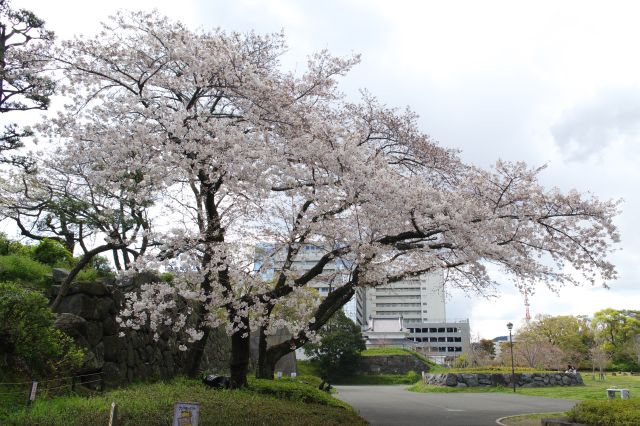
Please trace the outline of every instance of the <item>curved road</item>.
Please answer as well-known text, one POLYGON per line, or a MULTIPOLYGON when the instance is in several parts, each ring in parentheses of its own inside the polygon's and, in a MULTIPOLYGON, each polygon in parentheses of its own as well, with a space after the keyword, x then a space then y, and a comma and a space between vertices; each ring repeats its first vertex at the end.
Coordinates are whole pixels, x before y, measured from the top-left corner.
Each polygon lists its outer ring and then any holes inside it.
POLYGON ((335 386, 338 391, 336 396, 353 406, 359 414, 375 426, 409 426, 413 425, 446 426, 474 426, 495 425, 498 418, 511 415, 540 412, 557 412, 566 411, 575 405, 576 401, 502 393, 418 393, 407 391, 407 385, 391 386, 379 386, 335 386))

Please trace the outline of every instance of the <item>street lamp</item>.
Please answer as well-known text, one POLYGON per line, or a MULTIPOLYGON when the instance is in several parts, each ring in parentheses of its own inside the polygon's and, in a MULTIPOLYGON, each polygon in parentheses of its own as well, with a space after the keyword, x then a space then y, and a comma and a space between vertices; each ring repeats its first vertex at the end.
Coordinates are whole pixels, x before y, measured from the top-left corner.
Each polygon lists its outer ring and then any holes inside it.
POLYGON ((514 364, 513 348, 512 335, 512 331, 513 325, 510 321, 507 325, 507 327, 509 331, 509 336, 510 346, 511 356, 512 378, 511 378, 514 394, 516 391, 515 375, 514 364))

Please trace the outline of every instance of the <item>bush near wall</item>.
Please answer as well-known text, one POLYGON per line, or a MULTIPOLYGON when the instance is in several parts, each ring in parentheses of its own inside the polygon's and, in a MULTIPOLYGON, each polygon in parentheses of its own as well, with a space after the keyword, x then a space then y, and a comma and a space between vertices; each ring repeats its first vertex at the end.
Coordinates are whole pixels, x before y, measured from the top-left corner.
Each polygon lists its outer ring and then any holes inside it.
POLYGON ((635 426, 640 425, 640 400, 639 398, 624 400, 620 399, 614 400, 596 400, 584 401, 578 404, 568 412, 568 416, 575 422, 591 425, 622 426, 635 426))
POLYGON ((84 354, 74 343, 72 339, 54 327, 54 315, 48 307, 48 300, 39 292, 26 289, 15 283, 0 283, 0 377, 5 376, 9 373, 14 374, 22 373, 32 377, 41 377, 70 372, 77 368, 82 361, 84 354))

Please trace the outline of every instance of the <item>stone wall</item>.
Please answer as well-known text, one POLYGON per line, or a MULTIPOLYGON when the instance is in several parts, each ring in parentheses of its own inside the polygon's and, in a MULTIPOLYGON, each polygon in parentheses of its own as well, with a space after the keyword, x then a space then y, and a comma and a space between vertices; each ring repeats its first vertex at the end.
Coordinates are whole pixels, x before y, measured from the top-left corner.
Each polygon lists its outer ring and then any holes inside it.
MULTIPOLYGON (((512 387, 512 375, 509 373, 504 374, 494 373, 476 373, 472 374, 458 373, 446 373, 442 374, 424 374, 424 383, 432 385, 454 387, 491 387, 499 386, 512 387)), ((575 374, 571 373, 516 373, 515 378, 516 386, 525 388, 532 387, 573 386, 577 386, 584 385, 582 378, 579 373, 575 374)))
MULTIPOLYGON (((125 283, 87 282, 74 283, 60 305, 55 324, 60 329, 73 337, 77 344, 87 349, 87 354, 80 373, 103 372, 106 386, 115 386, 138 380, 168 378, 182 372, 186 364, 186 353, 177 349, 177 341, 179 336, 169 330, 162 332, 158 341, 154 341, 152 332, 144 328, 137 330, 123 330, 119 328, 116 318, 124 300, 124 293, 137 289, 143 282, 151 282, 158 279, 152 276, 139 276, 125 283), (122 330, 126 334, 120 338, 119 334, 122 330)), ((230 342, 223 330, 214 330, 207 342, 206 352, 200 367, 203 371, 222 373, 227 372, 230 342)), ((58 271, 54 274, 54 279, 61 280, 64 275, 58 271)), ((52 297, 57 294, 59 286, 53 286, 52 297)))
POLYGON ((419 358, 411 355, 387 355, 383 356, 365 356, 361 357, 360 371, 366 374, 407 374, 410 370, 418 373, 429 370, 429 365, 420 360, 419 358))

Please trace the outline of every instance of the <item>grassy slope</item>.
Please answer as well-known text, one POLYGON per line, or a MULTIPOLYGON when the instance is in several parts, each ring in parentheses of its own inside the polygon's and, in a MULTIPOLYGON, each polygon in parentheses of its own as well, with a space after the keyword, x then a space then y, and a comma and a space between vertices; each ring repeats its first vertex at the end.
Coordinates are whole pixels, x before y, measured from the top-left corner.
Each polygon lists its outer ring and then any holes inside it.
MULTIPOLYGON (((589 400, 602 400, 607 399, 606 393, 606 389, 612 387, 625 388, 630 390, 632 398, 640 398, 640 376, 608 376, 604 382, 596 380, 595 382, 590 374, 581 374, 586 386, 559 387, 537 388, 517 388, 517 393, 524 395, 540 396, 564 399, 589 400)), ((409 388, 409 390, 417 392, 498 392, 512 392, 512 388, 500 387, 491 387, 483 388, 479 387, 469 388, 452 388, 435 386, 419 383, 409 388)))
POLYGON ((152 426, 171 423, 174 402, 196 401, 201 403, 200 425, 340 425, 344 424, 365 425, 365 421, 356 415, 350 407, 309 385, 289 382, 252 381, 249 390, 237 391, 213 390, 205 387, 195 380, 177 379, 169 383, 140 384, 109 392, 100 396, 89 398, 74 396, 39 400, 29 411, 21 410, 0 420, 2 425, 72 425, 107 424, 110 402, 118 403, 120 425, 152 426))

